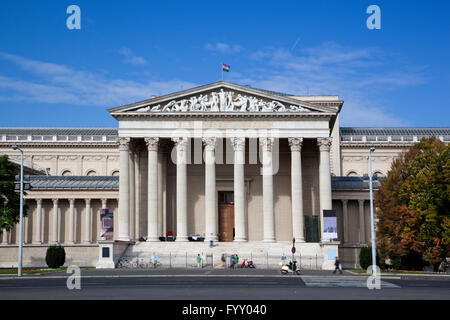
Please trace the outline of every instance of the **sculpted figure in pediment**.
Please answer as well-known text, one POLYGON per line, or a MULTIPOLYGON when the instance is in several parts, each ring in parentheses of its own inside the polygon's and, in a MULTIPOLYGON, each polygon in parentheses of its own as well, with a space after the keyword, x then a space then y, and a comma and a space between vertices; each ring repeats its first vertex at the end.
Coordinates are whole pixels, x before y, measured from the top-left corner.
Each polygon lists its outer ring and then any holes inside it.
POLYGON ((237 100, 233 102, 235 111, 239 111, 244 112, 242 111, 247 111, 247 97, 245 97, 240 94, 237 95, 237 100))
POLYGON ((254 97, 250 97, 249 100, 249 111, 251 112, 255 112, 259 111, 258 104, 258 99, 254 97))
POLYGON ((164 106, 162 111, 165 112, 167 111, 168 112, 172 111, 172 107, 177 103, 175 102, 177 101, 173 100, 171 101, 167 104, 164 106))
POLYGON ((218 112, 219 110, 219 101, 220 101, 218 93, 214 92, 212 92, 211 95, 212 98, 210 104, 211 102, 210 111, 214 112, 218 112))

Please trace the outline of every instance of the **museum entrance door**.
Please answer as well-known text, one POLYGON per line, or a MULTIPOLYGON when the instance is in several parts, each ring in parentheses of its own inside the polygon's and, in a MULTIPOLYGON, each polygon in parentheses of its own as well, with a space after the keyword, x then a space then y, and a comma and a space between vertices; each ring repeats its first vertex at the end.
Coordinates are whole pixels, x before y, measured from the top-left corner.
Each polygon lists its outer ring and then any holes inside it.
POLYGON ((219 228, 219 241, 224 242, 233 242, 235 233, 234 216, 234 191, 219 191, 218 196, 219 228))

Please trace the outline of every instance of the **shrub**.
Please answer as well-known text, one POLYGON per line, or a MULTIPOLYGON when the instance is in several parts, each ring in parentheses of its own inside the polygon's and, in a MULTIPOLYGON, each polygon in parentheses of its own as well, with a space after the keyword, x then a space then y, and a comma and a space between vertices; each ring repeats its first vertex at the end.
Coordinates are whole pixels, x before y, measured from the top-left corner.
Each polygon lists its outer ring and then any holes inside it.
POLYGON ((49 268, 58 268, 62 266, 65 262, 65 251, 63 247, 59 245, 52 245, 54 246, 49 246, 46 253, 46 262, 49 268))
MULTIPOLYGON (((372 266, 372 248, 370 247, 362 247, 360 251, 359 260, 360 265, 362 269, 366 270, 371 264, 372 266)), ((376 263, 381 269, 380 263, 379 256, 377 253, 376 259, 376 263)))

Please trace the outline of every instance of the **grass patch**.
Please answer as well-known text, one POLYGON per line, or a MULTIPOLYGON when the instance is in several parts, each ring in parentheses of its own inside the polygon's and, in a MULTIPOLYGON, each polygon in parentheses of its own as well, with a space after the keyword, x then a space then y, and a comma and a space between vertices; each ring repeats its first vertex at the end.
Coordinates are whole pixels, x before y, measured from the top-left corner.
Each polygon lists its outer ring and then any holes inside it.
MULTIPOLYGON (((38 267, 34 268, 22 268, 22 274, 39 274, 43 273, 60 272, 65 272, 67 269, 67 267, 53 268, 43 267, 41 268, 38 267)), ((18 269, 16 268, 0 268, 0 275, 2 274, 6 274, 17 275, 18 269)), ((80 269, 94 269, 94 267, 80 267, 80 269)))
MULTIPOLYGON (((430 272, 422 271, 418 271, 400 270, 382 270, 381 273, 384 274, 427 274, 430 272)), ((354 273, 365 274, 367 273, 367 271, 362 269, 351 269, 347 271, 349 271, 354 273)))

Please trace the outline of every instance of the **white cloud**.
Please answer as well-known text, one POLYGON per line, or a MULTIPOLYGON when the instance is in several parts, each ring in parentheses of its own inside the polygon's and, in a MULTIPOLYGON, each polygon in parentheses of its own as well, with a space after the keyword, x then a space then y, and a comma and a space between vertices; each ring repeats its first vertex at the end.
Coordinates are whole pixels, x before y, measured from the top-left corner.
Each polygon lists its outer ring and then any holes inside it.
POLYGON ((124 63, 135 65, 137 66, 146 65, 148 64, 147 60, 142 57, 137 56, 128 48, 124 48, 126 47, 119 49, 119 53, 124 57, 124 63))
POLYGON ((328 42, 318 46, 301 50, 295 55, 289 49, 270 47, 266 47, 251 54, 250 58, 257 63, 257 67, 253 67, 248 70, 240 70, 242 74, 252 75, 249 77, 243 77, 230 74, 229 76, 233 81, 250 85, 254 87, 300 95, 304 95, 308 93, 312 95, 338 95, 345 101, 341 116, 341 124, 354 126, 371 125, 406 125, 404 120, 395 115, 386 92, 393 92, 396 88, 408 87, 424 83, 426 80, 423 74, 425 67, 411 66, 376 48, 353 48, 345 47, 333 42, 328 42))
POLYGON ((195 83, 177 80, 157 81, 138 81, 122 79, 108 79, 96 73, 87 71, 80 71, 64 65, 34 60, 10 54, 0 53, 0 57, 15 63, 26 71, 35 74, 38 80, 26 80, 0 75, 0 101, 23 101, 49 103, 58 103, 107 107, 113 107, 149 98, 153 95, 160 95, 196 86, 195 83))
POLYGON ((224 54, 233 53, 237 53, 241 51, 242 49, 242 47, 238 45, 233 45, 225 43, 217 42, 219 43, 211 44, 209 43, 204 46, 204 47, 206 50, 218 52, 224 54))

